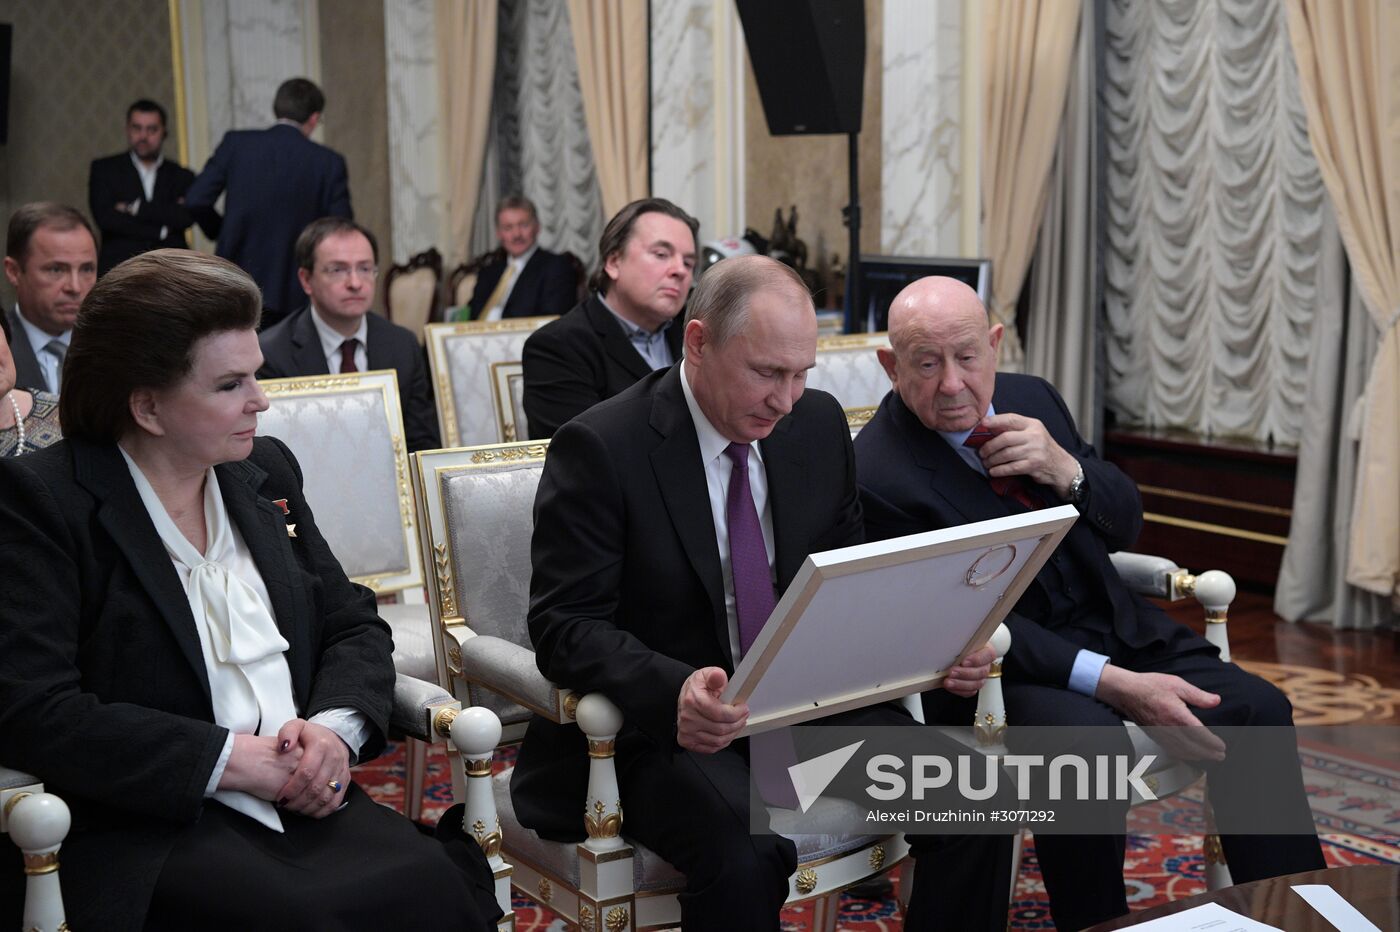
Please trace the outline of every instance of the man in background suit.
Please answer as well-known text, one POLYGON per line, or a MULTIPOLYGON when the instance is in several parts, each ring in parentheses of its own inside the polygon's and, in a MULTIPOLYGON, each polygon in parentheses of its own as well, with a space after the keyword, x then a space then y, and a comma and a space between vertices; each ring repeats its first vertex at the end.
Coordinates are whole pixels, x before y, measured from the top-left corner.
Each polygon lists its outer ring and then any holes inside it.
POLYGON ((589 283, 594 293, 558 320, 543 326, 528 337, 523 350, 523 402, 530 439, 551 438, 562 424, 602 400, 614 396, 654 370, 672 366, 681 356, 682 332, 674 321, 688 298, 696 257, 697 221, 667 199, 649 198, 629 203, 607 224, 599 242, 600 265, 589 283))
MULTIPOLYGON (((747 707, 724 704, 717 697, 808 554, 858 543, 863 537, 848 427, 840 405, 822 391, 804 392, 806 373, 815 363, 817 324, 810 296, 796 273, 766 256, 729 258, 709 271, 697 290, 685 329, 684 363, 656 372, 563 425, 550 444, 535 504, 529 629, 543 675, 582 693, 600 691, 621 708, 625 725, 616 740, 617 770, 629 834, 686 874, 687 890, 680 898, 685 930, 775 930, 797 860, 793 842, 779 835, 750 834, 748 740, 733 741, 747 719, 747 707)), ((581 837, 588 762, 581 732, 535 716, 528 726, 511 789, 521 823, 560 841, 581 837)), ((1008 848, 1003 838, 928 839, 908 928, 1004 929, 1007 859, 1001 869, 967 877, 967 848, 1008 848)), ((985 648, 951 671, 946 687, 970 696, 984 680, 993 654, 985 648)), ((844 724, 911 724, 907 712, 877 705, 827 719, 844 724)))
POLYGON ((309 305, 262 332, 259 338, 265 361, 257 373, 259 379, 396 369, 407 448, 409 452, 440 447, 435 410, 431 396, 424 353, 412 332, 371 312, 378 270, 377 242, 370 231, 346 217, 327 217, 312 222, 299 236, 295 249, 300 284, 309 299, 309 305))
MULTIPOLYGON (((1216 648, 1125 587, 1109 559, 1109 552, 1131 546, 1142 526, 1141 502, 1133 482, 1080 438, 1062 399, 1049 384, 1033 376, 996 373, 996 352, 1002 335, 971 288, 953 278, 931 277, 914 282, 897 296, 889 313, 890 348, 877 351, 893 387, 855 442, 867 535, 876 540, 1026 512, 1031 506, 1073 504, 1081 515, 1006 620, 1013 636, 1002 679, 1009 723, 1025 725, 1099 726, 1112 734, 1126 718, 1144 726, 1291 725, 1291 704, 1276 687, 1220 659, 1216 648)), ((1057 928, 1079 929, 1127 912, 1123 881, 1124 837, 1036 833, 1036 847, 1057 928)), ((1235 836, 1222 837, 1233 880, 1240 882, 1324 867, 1316 835, 1235 836)), ((1181 727, 1173 737, 1198 743, 1217 813, 1242 808, 1257 788, 1234 768, 1211 768, 1226 746, 1204 729, 1181 727)), ((1292 807, 1278 809, 1275 821, 1300 813, 1307 825, 1307 806, 1296 756, 1291 750, 1265 769, 1292 807)), ((930 722, 966 723, 974 710, 945 692, 924 696, 930 722)))
POLYGON ((95 235, 86 217, 74 208, 53 202, 37 202, 23 205, 9 218, 4 265, 6 277, 16 291, 16 305, 7 311, 11 327, 10 345, 16 368, 16 387, 45 390, 58 395, 61 390, 62 369, 80 306, 97 279, 97 254, 95 235))
POLYGON ((264 130, 229 130, 186 194, 186 205, 198 220, 218 222, 213 205, 221 193, 227 192, 216 252, 245 269, 260 287, 264 300, 262 328, 270 327, 300 305, 302 291, 292 253, 297 236, 312 220, 327 216, 352 217, 345 157, 309 138, 320 122, 325 100, 321 90, 309 80, 295 77, 284 82, 275 93, 274 112, 278 122, 264 130))
MULTIPOLYGON (((163 157, 161 149, 168 133, 165 108, 153 101, 141 98, 128 107, 126 122, 127 152, 93 160, 89 171, 89 209, 102 235, 98 267, 99 276, 129 257, 158 248, 185 248, 184 232, 193 222, 183 200, 195 177, 192 171, 163 157)), ((205 231, 216 237, 217 225, 205 231)))
POLYGON ((503 318, 562 315, 577 302, 578 284, 573 266, 566 257, 540 248, 537 243, 540 226, 535 205, 524 196, 511 196, 501 200, 496 209, 496 232, 502 249, 481 269, 469 304, 471 320, 498 320, 503 318))

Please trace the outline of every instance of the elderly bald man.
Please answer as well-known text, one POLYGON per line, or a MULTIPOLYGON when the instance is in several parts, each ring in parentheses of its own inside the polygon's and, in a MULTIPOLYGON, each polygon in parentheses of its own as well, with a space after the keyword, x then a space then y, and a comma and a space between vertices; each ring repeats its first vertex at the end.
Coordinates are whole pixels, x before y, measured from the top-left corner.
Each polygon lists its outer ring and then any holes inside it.
MULTIPOLYGON (((878 351, 893 388, 856 439, 857 469, 868 539, 875 540, 1025 512, 1031 508, 1072 503, 1081 515, 1006 621, 1014 636, 1003 682, 1009 720, 1018 724, 1120 726, 1124 718, 1146 725, 1292 725, 1291 705, 1278 688, 1220 659, 1216 648, 1125 587, 1109 560, 1109 552, 1130 547, 1142 527, 1142 508, 1136 485, 1081 438, 1061 397, 1048 382, 1033 376, 997 372, 997 351, 1003 334, 971 288, 953 278, 929 277, 910 284, 896 298, 889 313, 890 348, 878 351)), ((1038 834, 1035 843, 1057 928, 1079 929, 1128 911, 1121 877, 1125 837, 1038 834)), ((1239 882, 1324 867, 1316 835, 1226 836, 1222 841, 1233 878, 1239 882)), ((931 693, 924 700, 930 722, 966 723, 974 707, 958 697, 931 693)), ((1307 807, 1296 759, 1284 758, 1272 772, 1280 791, 1305 815, 1307 807)), ((1217 812, 1249 790, 1234 772, 1208 766, 1217 812)), ((1202 729, 1200 756, 1219 759, 1224 746, 1202 729)))

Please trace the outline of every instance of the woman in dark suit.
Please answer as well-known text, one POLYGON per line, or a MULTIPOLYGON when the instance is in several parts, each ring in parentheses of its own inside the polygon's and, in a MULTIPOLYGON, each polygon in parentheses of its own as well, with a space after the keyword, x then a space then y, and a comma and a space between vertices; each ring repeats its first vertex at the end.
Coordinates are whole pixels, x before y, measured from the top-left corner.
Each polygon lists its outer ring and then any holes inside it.
MULTIPOLYGON (((459 835, 441 845, 355 787, 348 767, 378 753, 384 742, 394 677, 391 638, 369 591, 349 582, 321 536, 303 496, 299 467, 283 443, 253 435, 267 400, 257 384, 259 292, 247 275, 225 260, 179 250, 160 250, 132 259, 106 275, 85 300, 68 354, 61 408, 66 440, 0 468, 0 758, 43 779, 73 810, 73 828, 62 850, 62 876, 71 925, 76 929, 197 928, 377 929, 397 925, 481 929, 496 915, 485 858, 459 835)), ((0 915, 18 903, 18 864, 3 866, 0 915)))

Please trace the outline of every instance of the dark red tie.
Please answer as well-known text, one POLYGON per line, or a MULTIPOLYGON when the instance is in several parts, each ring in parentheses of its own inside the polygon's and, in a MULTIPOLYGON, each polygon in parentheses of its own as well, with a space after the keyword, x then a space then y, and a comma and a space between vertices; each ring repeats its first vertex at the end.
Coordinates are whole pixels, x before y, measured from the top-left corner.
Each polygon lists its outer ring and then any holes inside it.
POLYGON ((359 371, 357 367, 355 359, 356 349, 359 343, 358 339, 351 338, 344 341, 341 345, 341 360, 340 373, 353 373, 359 371))
MULTIPOLYGON (((1024 476, 994 477, 986 476, 992 489, 999 497, 1013 499, 1029 510, 1036 510, 1044 507, 1044 503, 1035 495, 1031 486, 1024 476)), ((965 440, 963 446, 977 450, 996 435, 993 431, 982 429, 975 429, 965 440)))

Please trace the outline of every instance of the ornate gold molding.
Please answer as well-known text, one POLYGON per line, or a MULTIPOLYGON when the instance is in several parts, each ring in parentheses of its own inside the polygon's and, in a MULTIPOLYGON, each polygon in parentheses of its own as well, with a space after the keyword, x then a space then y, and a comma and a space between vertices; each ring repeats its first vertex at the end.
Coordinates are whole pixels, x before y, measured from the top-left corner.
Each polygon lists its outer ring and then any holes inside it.
POLYGON ((1000 678, 1002 675, 1002 670, 1003 660, 995 660, 991 663, 988 675, 988 679, 995 678, 1000 678))
POLYGON ((581 698, 578 693, 570 693, 565 698, 563 702, 563 712, 566 718, 570 720, 576 720, 577 709, 581 698))
POLYGON ((492 759, 488 757, 484 759, 470 760, 465 760, 465 769, 467 777, 490 777, 492 769, 492 759))
POLYGON ((987 712, 981 721, 977 721, 974 726, 974 732, 977 743, 981 746, 1000 744, 1004 739, 1007 726, 1006 719, 1004 715, 999 718, 987 712))
POLYGON ((327 390, 355 388, 360 386, 362 373, 355 373, 288 378, 259 382, 266 395, 275 395, 327 390))
POLYGON ((849 430, 858 430, 869 423, 878 409, 876 406, 844 408, 849 430))
POLYGON ((59 862, 58 851, 34 855, 27 854, 23 855, 24 873, 31 876, 47 874, 55 872, 59 869, 59 862))
POLYGON ((1203 858, 1207 864, 1226 865, 1222 843, 1219 835, 1212 833, 1204 836, 1203 843, 1203 858))
POLYGON ((449 554, 445 543, 434 544, 434 564, 438 587, 440 617, 444 620, 457 615, 457 609, 455 599, 455 587, 449 554))
POLYGON ((810 868, 804 868, 796 874, 795 884, 796 888, 800 894, 805 895, 809 894, 816 888, 818 881, 818 876, 816 871, 810 868))
POLYGON ((541 901, 547 904, 551 901, 553 889, 549 880, 545 878, 540 878, 537 888, 541 901))
POLYGON ((873 871, 880 871, 883 867, 886 856, 884 847, 880 844, 876 844, 871 849, 869 855, 869 864, 873 871))
POLYGON ((523 446, 499 448, 488 448, 476 450, 471 457, 471 463, 476 464, 484 464, 500 462, 525 461, 542 459, 546 456, 547 444, 543 443, 531 443, 523 446))
POLYGON ((435 733, 444 738, 450 738, 451 725, 459 713, 459 709, 449 707, 440 710, 433 716, 433 729, 435 733))
POLYGON ((1228 609, 1207 609, 1205 612, 1205 619, 1207 624, 1225 624, 1228 619, 1228 609))
POLYGON ((27 792, 13 794, 5 803, 4 808, 4 815, 8 818, 19 801, 34 794, 27 792))
POLYGON ((499 855, 503 838, 498 817, 494 831, 487 833, 485 823, 478 819, 473 824, 473 832, 476 840, 486 857, 490 859, 499 855))
POLYGON ((586 806, 584 819, 587 835, 591 838, 613 838, 619 836, 623 818, 621 803, 617 801, 615 805, 616 811, 605 815, 607 809, 601 800, 594 800, 591 813, 586 806))
POLYGON ((464 675, 462 663, 462 659, 460 647, 454 646, 449 648, 447 653, 448 669, 453 676, 460 677, 464 675))
POLYGON ((580 932, 594 932, 595 928, 593 912, 591 907, 585 904, 580 904, 578 910, 578 921, 580 932))
POLYGON ((605 925, 608 932, 620 932, 628 926, 629 922, 629 912, 625 907, 617 906, 609 910, 606 916, 605 925))
POLYGON ((588 739, 588 754, 590 758, 597 759, 607 759, 614 757, 615 747, 615 739, 608 739, 604 740, 596 739, 588 739))
POLYGON ((399 496, 402 525, 406 530, 414 527, 415 519, 413 497, 407 466, 407 457, 404 440, 401 435, 393 435, 392 440, 396 474, 399 496))

